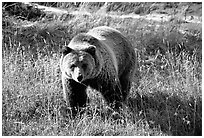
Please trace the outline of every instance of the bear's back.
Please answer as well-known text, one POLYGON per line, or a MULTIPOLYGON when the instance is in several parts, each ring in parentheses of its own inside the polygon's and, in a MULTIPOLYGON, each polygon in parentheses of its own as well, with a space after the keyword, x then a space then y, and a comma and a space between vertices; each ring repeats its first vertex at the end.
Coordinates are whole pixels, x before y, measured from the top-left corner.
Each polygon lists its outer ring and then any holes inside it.
POLYGON ((106 46, 109 50, 111 55, 114 55, 117 61, 118 67, 118 68, 122 69, 124 67, 124 63, 128 62, 132 60, 134 60, 134 49, 130 42, 128 41, 126 37, 122 36, 124 35, 119 32, 119 31, 109 27, 105 26, 102 26, 94 28, 87 33, 88 34, 96 38, 105 44, 106 46))
POLYGON ((110 45, 112 44, 110 43, 114 43, 112 45, 116 46, 116 48, 118 44, 123 43, 123 39, 125 39, 121 36, 123 35, 118 31, 112 28, 105 26, 102 26, 94 28, 87 33, 88 34, 92 36, 93 36, 99 40, 109 44, 110 45))

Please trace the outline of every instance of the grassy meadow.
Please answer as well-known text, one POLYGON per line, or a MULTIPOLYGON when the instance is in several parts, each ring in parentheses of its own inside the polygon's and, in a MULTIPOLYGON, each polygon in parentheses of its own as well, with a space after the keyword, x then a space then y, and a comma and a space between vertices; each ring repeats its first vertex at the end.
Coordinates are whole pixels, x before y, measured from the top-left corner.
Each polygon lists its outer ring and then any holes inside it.
POLYGON ((67 136, 110 136, 114 135, 121 136, 186 136, 202 135, 202 91, 201 87, 202 81, 202 24, 194 23, 187 23, 181 19, 183 11, 183 6, 191 5, 192 9, 193 13, 198 13, 193 9, 200 3, 159 3, 155 4, 151 3, 113 3, 106 5, 102 3, 38 3, 47 6, 73 11, 87 12, 91 15, 85 15, 81 14, 77 15, 64 14, 62 15, 48 14, 33 8, 22 6, 19 4, 14 4, 17 8, 3 4, 2 27, 2 135, 5 136, 67 136), (120 30, 132 43, 135 49, 139 63, 140 76, 134 76, 140 78, 140 84, 138 88, 135 87, 137 82, 133 82, 131 90, 127 102, 124 106, 123 116, 123 120, 113 120, 108 113, 106 104, 99 92, 91 89, 87 90, 90 102, 82 114, 74 119, 70 117, 69 108, 65 106, 62 95, 61 74, 59 67, 60 51, 63 45, 68 44, 71 39, 77 34, 81 32, 87 32, 90 28, 106 25, 120 30), (174 11, 178 12, 172 13, 172 19, 169 21, 164 21, 160 22, 152 20, 128 18, 114 18, 107 15, 121 15, 134 14, 145 15, 154 12, 161 13, 174 11), (185 30, 184 34, 180 30, 185 30))

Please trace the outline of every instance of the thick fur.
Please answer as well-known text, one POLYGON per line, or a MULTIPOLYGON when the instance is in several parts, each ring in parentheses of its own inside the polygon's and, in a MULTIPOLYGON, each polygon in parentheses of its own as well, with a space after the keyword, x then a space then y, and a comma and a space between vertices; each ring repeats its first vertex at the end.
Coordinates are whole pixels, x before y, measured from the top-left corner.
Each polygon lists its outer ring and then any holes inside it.
POLYGON ((87 98, 86 91, 87 87, 89 86, 101 92, 101 93, 109 105, 114 108, 118 110, 121 105, 121 103, 125 101, 129 92, 134 72, 138 69, 137 65, 135 52, 133 47, 129 41, 118 31, 109 27, 103 26, 101 27, 97 27, 93 29, 86 33, 79 34, 72 39, 68 46, 64 47, 60 63, 60 67, 62 72, 62 83, 63 87, 64 97, 69 106, 73 108, 86 106, 86 102, 87 98))

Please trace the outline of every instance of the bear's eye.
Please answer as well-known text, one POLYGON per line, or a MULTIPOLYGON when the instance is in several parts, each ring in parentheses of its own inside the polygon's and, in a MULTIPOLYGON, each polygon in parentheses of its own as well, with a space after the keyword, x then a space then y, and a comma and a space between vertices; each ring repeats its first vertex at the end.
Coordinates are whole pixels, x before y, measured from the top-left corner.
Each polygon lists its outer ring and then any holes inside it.
POLYGON ((87 64, 83 64, 82 67, 84 69, 88 68, 87 67, 87 64))
POLYGON ((73 64, 69 67, 72 69, 76 67, 76 66, 77 65, 73 64))

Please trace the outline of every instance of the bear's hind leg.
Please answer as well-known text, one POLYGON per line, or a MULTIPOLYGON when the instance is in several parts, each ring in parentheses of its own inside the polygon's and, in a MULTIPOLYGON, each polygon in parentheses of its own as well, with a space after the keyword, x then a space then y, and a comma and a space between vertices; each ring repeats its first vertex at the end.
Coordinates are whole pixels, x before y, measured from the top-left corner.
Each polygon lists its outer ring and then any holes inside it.
POLYGON ((128 70, 129 71, 126 71, 121 75, 119 79, 120 81, 122 94, 123 96, 123 101, 126 101, 128 95, 130 91, 132 79, 134 75, 133 73, 128 70))
POLYGON ((111 85, 107 85, 110 87, 107 87, 106 85, 105 90, 101 91, 103 96, 107 103, 109 108, 107 108, 108 110, 108 115, 110 115, 112 119, 116 120, 118 119, 122 119, 123 117, 123 113, 122 115, 123 109, 123 98, 120 86, 119 84, 117 85, 113 84, 111 85))
MULTIPOLYGON (((140 75, 139 75, 140 73, 138 69, 137 70, 138 66, 135 62, 134 64, 136 65, 134 66, 130 66, 126 68, 126 69, 120 77, 119 80, 120 80, 121 88, 123 95, 124 100, 123 98, 124 102, 125 101, 127 100, 127 96, 129 95, 131 87, 132 82, 134 82, 134 88, 136 88, 137 89, 140 83, 140 75)), ((138 95, 138 91, 136 94, 138 95)))
POLYGON ((108 85, 103 86, 102 94, 109 106, 116 111, 119 111, 120 107, 122 107, 123 97, 122 98, 122 93, 120 87, 120 85, 119 84, 114 86, 112 85, 114 84, 110 84, 107 86, 108 85))

